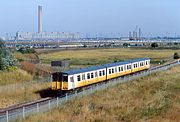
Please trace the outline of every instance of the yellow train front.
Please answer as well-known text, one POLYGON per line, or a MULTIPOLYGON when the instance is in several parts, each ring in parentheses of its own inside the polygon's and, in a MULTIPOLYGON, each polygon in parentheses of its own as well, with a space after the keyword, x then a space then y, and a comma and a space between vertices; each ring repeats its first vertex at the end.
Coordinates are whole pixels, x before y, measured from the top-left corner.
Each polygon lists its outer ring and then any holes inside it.
POLYGON ((148 58, 138 58, 140 59, 128 60, 130 61, 119 62, 101 65, 102 66, 94 66, 86 68, 79 69, 66 71, 62 72, 57 72, 52 74, 52 90, 57 90, 64 91, 71 90, 85 86, 100 82, 110 79, 137 72, 150 68, 150 59, 148 58))

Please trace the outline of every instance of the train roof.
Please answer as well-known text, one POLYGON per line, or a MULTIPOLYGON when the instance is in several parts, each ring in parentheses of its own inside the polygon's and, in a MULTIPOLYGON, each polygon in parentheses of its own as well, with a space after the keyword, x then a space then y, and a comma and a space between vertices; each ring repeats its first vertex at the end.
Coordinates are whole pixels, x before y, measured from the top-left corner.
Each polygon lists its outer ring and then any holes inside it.
POLYGON ((93 66, 85 68, 70 70, 61 72, 69 75, 77 74, 85 72, 93 71, 102 69, 107 67, 111 67, 123 65, 136 62, 147 60, 151 60, 148 58, 137 58, 139 59, 135 59, 126 61, 111 63, 97 66, 93 66))

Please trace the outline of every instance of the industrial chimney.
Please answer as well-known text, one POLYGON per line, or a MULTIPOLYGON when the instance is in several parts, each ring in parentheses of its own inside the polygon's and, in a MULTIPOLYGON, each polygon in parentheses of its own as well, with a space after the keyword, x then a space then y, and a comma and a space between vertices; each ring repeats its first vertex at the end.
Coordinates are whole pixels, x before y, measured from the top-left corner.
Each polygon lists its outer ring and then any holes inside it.
POLYGON ((42 6, 38 6, 38 33, 41 33, 42 31, 42 6))

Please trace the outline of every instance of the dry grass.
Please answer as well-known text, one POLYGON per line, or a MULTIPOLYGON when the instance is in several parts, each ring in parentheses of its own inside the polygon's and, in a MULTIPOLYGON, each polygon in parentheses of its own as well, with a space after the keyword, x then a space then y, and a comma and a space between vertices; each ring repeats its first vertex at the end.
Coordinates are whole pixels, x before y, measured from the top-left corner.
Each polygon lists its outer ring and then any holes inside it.
POLYGON ((106 63, 113 62, 116 60, 124 60, 136 58, 147 57, 152 58, 152 62, 156 62, 162 60, 160 59, 165 59, 169 58, 173 56, 174 52, 180 52, 180 50, 175 50, 177 51, 171 50, 156 50, 140 49, 122 48, 117 48, 115 49, 101 49, 77 50, 71 50, 55 52, 46 54, 42 54, 38 57, 44 61, 42 62, 49 63, 53 60, 70 59, 72 65, 95 65, 102 64, 106 63))
POLYGON ((21 60, 19 61, 26 60, 27 59, 26 55, 23 54, 19 52, 14 52, 13 54, 16 59, 21 60))
POLYGON ((33 122, 55 122, 59 121, 68 122, 80 122, 78 121, 87 122, 112 122, 127 121, 125 122, 134 121, 147 121, 151 122, 158 121, 156 122, 163 121, 161 122, 167 121, 178 122, 180 119, 180 81, 180 65, 167 71, 159 73, 156 73, 146 77, 138 79, 132 82, 121 84, 115 87, 107 89, 108 90, 98 92, 92 95, 82 98, 78 98, 74 100, 70 101, 63 106, 59 108, 46 113, 34 116, 32 116, 20 121, 33 122))
POLYGON ((17 104, 24 102, 36 100, 42 97, 41 95, 43 95, 43 90, 41 94, 39 91, 41 90, 49 88, 51 83, 49 82, 44 82, 42 83, 32 83, 28 85, 24 86, 19 86, 19 88, 17 89, 7 89, 3 91, 0 90, 0 108, 4 108, 12 105, 17 104))
POLYGON ((0 85, 14 84, 15 83, 27 81, 31 81, 33 78, 31 75, 26 72, 22 70, 18 69, 19 70, 11 71, 0 71, 0 85))

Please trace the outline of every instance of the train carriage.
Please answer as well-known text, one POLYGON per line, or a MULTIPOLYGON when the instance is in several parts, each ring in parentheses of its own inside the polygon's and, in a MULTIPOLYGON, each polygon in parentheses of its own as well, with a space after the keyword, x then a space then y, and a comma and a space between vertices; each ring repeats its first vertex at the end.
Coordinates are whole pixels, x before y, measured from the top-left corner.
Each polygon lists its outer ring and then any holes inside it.
POLYGON ((104 81, 110 79, 125 75, 129 74, 150 68, 150 59, 148 58, 139 58, 141 59, 137 59, 121 62, 112 63, 99 66, 94 66, 86 68, 79 69, 66 71, 62 72, 57 72, 52 74, 52 89, 55 90, 70 90, 85 86, 96 83, 104 81))

